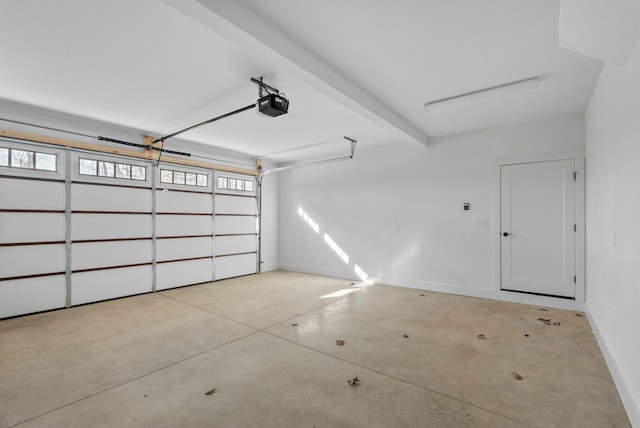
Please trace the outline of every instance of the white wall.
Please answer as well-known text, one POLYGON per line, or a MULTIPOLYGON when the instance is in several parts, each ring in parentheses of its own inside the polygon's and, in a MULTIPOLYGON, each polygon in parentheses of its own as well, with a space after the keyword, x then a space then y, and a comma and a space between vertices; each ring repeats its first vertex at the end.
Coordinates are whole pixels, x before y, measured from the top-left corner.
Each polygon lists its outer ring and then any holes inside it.
POLYGON ((285 269, 356 279, 354 264, 358 265, 371 277, 381 283, 492 297, 496 292, 494 249, 498 229, 494 218, 497 160, 501 159, 584 150, 584 121, 582 115, 571 116, 510 127, 498 128, 434 140, 432 147, 420 149, 398 144, 368 151, 357 152, 354 160, 281 172, 280 197, 280 266, 285 269), (346 265, 324 241, 324 232, 350 257, 346 265), (319 235, 298 213, 299 206, 318 224, 319 235), (489 228, 478 227, 478 220, 489 219, 489 228), (471 211, 463 211, 463 202, 471 203, 471 211))
POLYGON ((586 114, 587 179, 587 307, 589 315, 628 413, 634 426, 640 426, 640 365, 638 361, 640 354, 640 257, 640 45, 638 45, 626 67, 608 64, 603 69, 586 114), (615 244, 612 238, 616 233, 615 244))

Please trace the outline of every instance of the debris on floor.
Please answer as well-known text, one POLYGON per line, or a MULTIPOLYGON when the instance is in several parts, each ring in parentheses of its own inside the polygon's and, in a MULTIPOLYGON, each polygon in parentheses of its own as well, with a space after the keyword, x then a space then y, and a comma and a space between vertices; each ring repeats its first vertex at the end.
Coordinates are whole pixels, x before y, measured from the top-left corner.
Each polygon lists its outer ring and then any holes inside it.
POLYGON ((216 392, 216 388, 214 388, 210 390, 205 393, 205 395, 212 395, 216 392))
POLYGON ((357 376, 352 379, 349 379, 348 382, 349 384, 354 386, 359 384, 360 381, 358 376, 357 376))
POLYGON ((294 326, 294 327, 299 325, 297 323, 293 323, 292 326, 294 326))
POLYGON ((520 380, 524 379, 523 378, 520 374, 514 371, 515 372, 512 372, 513 375, 515 379, 520 380))
POLYGON ((478 337, 478 339, 485 339, 485 335, 483 334, 479 334, 478 337))
POLYGON ((543 311, 548 311, 548 309, 544 308, 538 308, 538 310, 543 311))
POLYGON ((575 315, 580 317, 584 317, 584 315, 579 313, 576 313, 575 315))
POLYGON ((524 334, 525 337, 530 337, 530 335, 528 334, 524 334))
POLYGON ((537 320, 542 322, 546 325, 550 325, 559 326, 561 325, 560 322, 553 322, 552 323, 551 318, 543 318, 539 317, 537 320))
POLYGON ((344 340, 336 340, 336 345, 340 346, 344 346, 345 342, 344 340))
POLYGON ((356 284, 353 282, 352 281, 350 285, 353 286, 356 284))
POLYGON ((420 296, 425 297, 425 294, 420 293, 420 296))
POLYGON ((404 338, 408 338, 410 337, 406 334, 404 334, 403 336, 404 338))

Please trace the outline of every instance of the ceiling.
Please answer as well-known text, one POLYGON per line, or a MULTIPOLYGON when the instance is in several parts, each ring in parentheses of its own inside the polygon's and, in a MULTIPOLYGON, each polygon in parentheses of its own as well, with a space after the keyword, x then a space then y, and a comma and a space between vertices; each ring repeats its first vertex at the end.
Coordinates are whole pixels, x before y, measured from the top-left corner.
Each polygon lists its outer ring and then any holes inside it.
POLYGON ((181 135, 182 139, 283 162, 349 152, 344 135, 358 139, 359 147, 402 142, 425 144, 429 138, 560 115, 584 112, 601 68, 601 62, 557 46, 560 0, 415 0, 395 1, 345 0, 302 1, 280 0, 57 0, 0 0, 0 51, 4 56, 0 74, 0 98, 100 120, 159 136, 256 102, 257 88, 248 79, 263 76, 266 82, 284 92, 291 103, 290 114, 271 119, 251 110, 181 135), (422 109, 425 102, 533 76, 544 78, 538 88, 465 101, 431 113, 422 109))

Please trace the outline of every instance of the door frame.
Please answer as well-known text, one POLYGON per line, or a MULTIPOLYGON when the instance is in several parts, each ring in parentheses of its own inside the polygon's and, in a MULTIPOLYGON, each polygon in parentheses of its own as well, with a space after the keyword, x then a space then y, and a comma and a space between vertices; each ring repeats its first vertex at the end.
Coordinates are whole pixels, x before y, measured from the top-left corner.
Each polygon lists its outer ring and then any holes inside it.
POLYGON ((585 263, 586 236, 585 209, 585 152, 581 151, 524 157, 501 159, 495 161, 493 226, 494 238, 494 291, 505 300, 537 305, 543 305, 562 308, 582 310, 585 302, 586 288, 585 263), (573 160, 577 174, 575 184, 574 198, 575 208, 575 222, 577 229, 575 236, 575 257, 576 291, 575 300, 558 297, 552 297, 501 290, 501 238, 500 234, 501 216, 501 166, 541 162, 555 160, 573 160))

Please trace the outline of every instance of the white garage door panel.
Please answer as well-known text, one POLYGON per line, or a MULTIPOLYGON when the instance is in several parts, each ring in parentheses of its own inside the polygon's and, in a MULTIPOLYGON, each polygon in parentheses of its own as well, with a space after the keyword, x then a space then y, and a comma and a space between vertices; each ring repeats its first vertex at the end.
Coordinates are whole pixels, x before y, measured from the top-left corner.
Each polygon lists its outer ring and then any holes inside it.
POLYGON ((44 242, 61 241, 65 241, 65 217, 63 213, 14 213, 6 212, 0 214, 0 243, 44 242))
POLYGON ((72 195, 71 202, 72 210, 77 211, 119 211, 142 212, 151 212, 152 206, 152 195, 150 189, 140 189, 94 185, 72 184, 72 195))
POLYGON ((156 220, 157 228, 157 236, 161 237, 172 236, 208 235, 212 235, 212 216, 206 216, 172 215, 158 215, 156 220))
POLYGON ((213 239, 210 237, 200 237, 196 238, 185 238, 159 239, 156 241, 157 249, 157 260, 162 261, 182 259, 209 256, 213 255, 213 239))
POLYGON ((226 234, 249 233, 255 233, 256 229, 256 217, 252 216, 216 216, 215 220, 216 224, 216 235, 226 234))
POLYGON ((0 181, 0 209, 20 209, 43 210, 64 210, 65 204, 65 190, 64 183, 27 180, 8 179, 2 178, 0 181))
POLYGON ((49 273, 57 273, 65 271, 65 244, 56 244, 54 245, 39 245, 0 247, 0 278, 4 278, 49 273))
POLYGON ((139 241, 124 241, 85 243, 76 243, 72 244, 72 270, 78 270, 102 267, 147 263, 152 261, 153 248, 151 240, 143 240, 139 241))
POLYGON ((239 253, 252 252, 257 251, 257 239, 255 235, 244 235, 240 236, 224 236, 216 237, 216 255, 232 254, 239 253))
POLYGON ((65 275, 56 275, 56 276, 33 278, 8 281, 0 281, 0 318, 65 307, 65 275))
POLYGON ((256 273, 256 254, 247 254, 242 255, 223 257, 219 257, 215 259, 216 270, 215 279, 217 280, 256 273))
POLYGON ((72 238, 74 241, 79 240, 104 239, 152 237, 152 219, 151 215, 136 214, 72 214, 72 238))
POLYGON ((171 190, 167 192, 159 191, 156 192, 156 208, 158 213, 167 212, 194 213, 212 213, 212 195, 204 193, 191 193, 172 191, 171 190))
POLYGON ((219 194, 215 196, 215 213, 238 214, 251 214, 255 215, 257 212, 257 204, 255 198, 243 197, 237 197, 219 194))
POLYGON ((212 258, 170 263, 157 264, 157 278, 156 289, 160 290, 205 282, 210 282, 213 278, 212 267, 212 258))
POLYGON ((152 290, 152 265, 117 269, 102 270, 90 272, 76 273, 72 275, 72 305, 76 305, 124 296, 149 292, 152 290))

